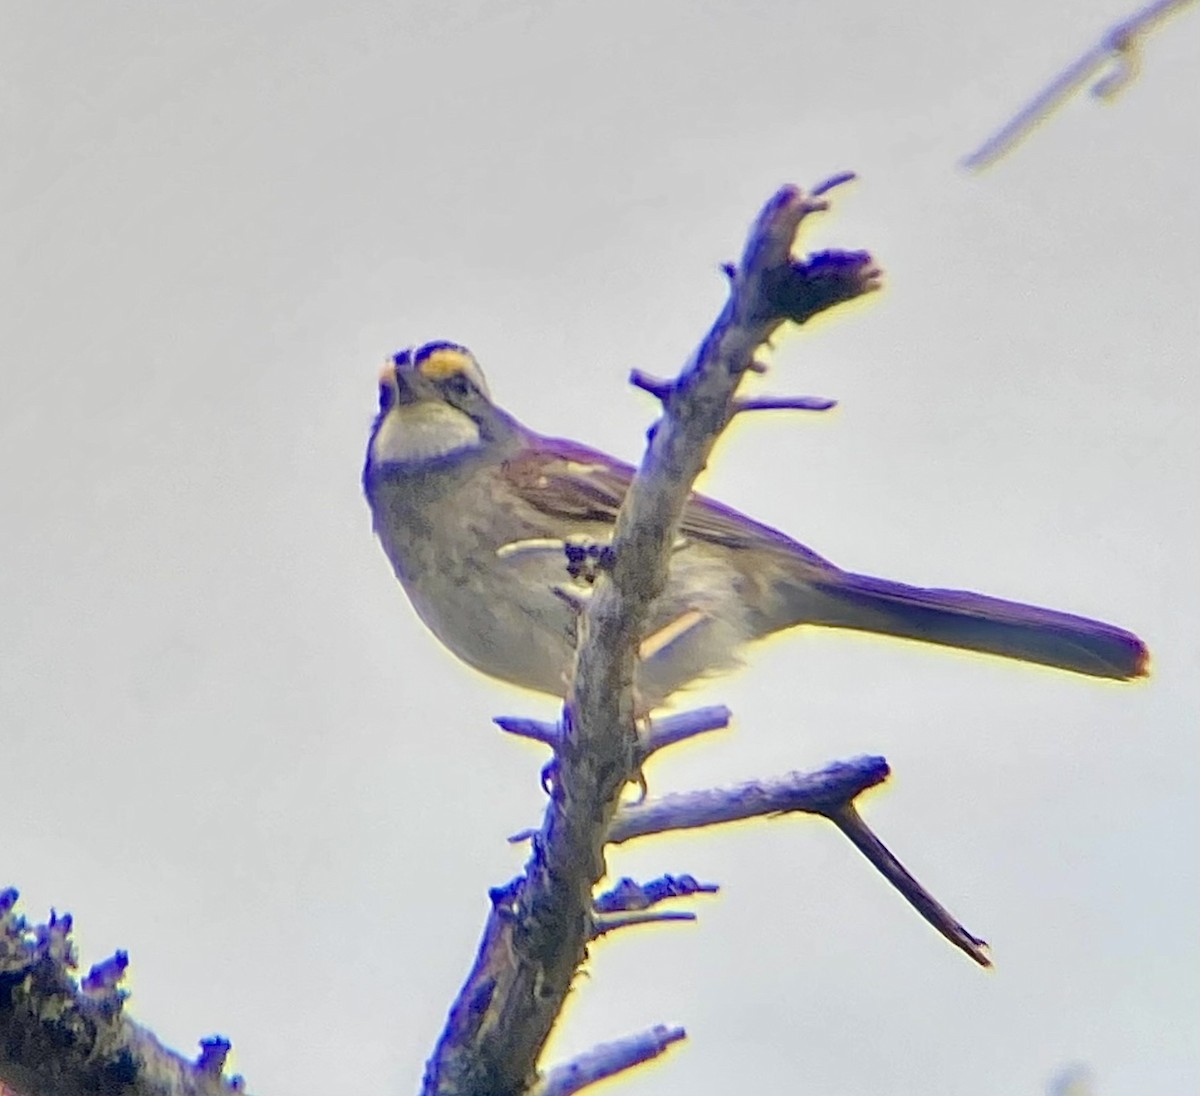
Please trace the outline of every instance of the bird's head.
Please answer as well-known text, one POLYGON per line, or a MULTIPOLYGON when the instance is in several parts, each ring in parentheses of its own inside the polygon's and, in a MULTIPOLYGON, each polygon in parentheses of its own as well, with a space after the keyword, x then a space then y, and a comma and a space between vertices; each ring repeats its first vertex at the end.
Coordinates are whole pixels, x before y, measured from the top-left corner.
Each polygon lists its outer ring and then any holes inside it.
POLYGON ((365 471, 367 477, 375 470, 431 471, 451 465, 470 454, 481 455, 514 434, 517 428, 512 419, 492 403, 484 375, 470 350, 455 343, 440 341, 396 353, 385 365, 379 378, 379 408, 371 431, 365 471))

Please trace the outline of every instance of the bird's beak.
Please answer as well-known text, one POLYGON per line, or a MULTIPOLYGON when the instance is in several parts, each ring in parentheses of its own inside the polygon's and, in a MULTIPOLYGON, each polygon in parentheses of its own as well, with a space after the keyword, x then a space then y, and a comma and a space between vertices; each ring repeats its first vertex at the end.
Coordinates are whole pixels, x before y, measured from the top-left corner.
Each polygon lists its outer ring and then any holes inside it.
POLYGON ((379 384, 393 388, 396 392, 396 405, 407 405, 417 402, 418 396, 414 389, 410 375, 403 367, 388 360, 383 366, 379 375, 379 384))

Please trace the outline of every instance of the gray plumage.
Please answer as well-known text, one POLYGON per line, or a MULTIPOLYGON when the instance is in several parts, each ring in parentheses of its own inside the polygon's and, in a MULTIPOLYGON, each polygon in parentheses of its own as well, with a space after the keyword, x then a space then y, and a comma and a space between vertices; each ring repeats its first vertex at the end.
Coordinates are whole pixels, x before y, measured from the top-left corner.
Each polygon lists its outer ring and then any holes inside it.
MULTIPOLYGON (((478 365, 465 349, 446 342, 397 355, 382 375, 380 409, 371 433, 362 480, 382 546, 421 619, 455 655, 486 674, 563 697, 575 647, 575 611, 559 591, 572 592, 564 547, 571 536, 604 545, 634 470, 587 446, 534 434, 493 404, 478 365)), ((861 630, 1005 656, 1099 677, 1129 680, 1146 672, 1146 647, 1130 632, 1091 619, 965 592, 920 588, 846 572, 779 532, 698 494, 686 508, 668 579, 643 645, 636 686, 642 710, 652 710, 690 681, 736 665, 740 648, 751 641, 803 624, 861 630)))

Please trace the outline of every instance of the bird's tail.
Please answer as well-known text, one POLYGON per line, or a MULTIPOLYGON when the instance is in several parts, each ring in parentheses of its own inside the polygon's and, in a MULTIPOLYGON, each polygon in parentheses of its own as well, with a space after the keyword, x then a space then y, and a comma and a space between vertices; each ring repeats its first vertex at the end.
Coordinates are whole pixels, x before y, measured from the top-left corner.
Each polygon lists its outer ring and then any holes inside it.
POLYGON ((838 570, 817 582, 811 580, 790 586, 788 596, 792 624, 805 623, 891 635, 1042 664, 1097 677, 1127 680, 1147 674, 1148 649, 1136 635, 1106 623, 1065 613, 963 591, 921 588, 838 570))

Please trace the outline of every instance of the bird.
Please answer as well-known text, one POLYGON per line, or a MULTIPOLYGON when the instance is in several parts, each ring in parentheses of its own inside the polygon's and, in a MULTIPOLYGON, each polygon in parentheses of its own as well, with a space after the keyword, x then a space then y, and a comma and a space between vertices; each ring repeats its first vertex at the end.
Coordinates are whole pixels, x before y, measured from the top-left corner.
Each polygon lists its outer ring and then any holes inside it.
MULTIPOLYGON (((584 444, 536 433, 495 404, 475 355, 458 343, 439 340, 393 354, 380 373, 378 411, 370 428, 362 485, 383 550, 420 619, 451 653, 483 674, 562 699, 568 695, 586 576, 573 578, 567 557, 569 547, 603 548, 610 541, 617 513, 635 472, 631 466, 584 444)), ((697 680, 735 668, 750 642, 801 626, 848 629, 986 653, 1100 678, 1130 680, 1147 673, 1148 650, 1138 636, 1116 626, 1068 613, 964 591, 920 587, 845 571, 790 537, 709 497, 694 492, 686 503, 662 595, 657 599, 639 648, 634 684, 638 707, 648 713, 697 680)))

